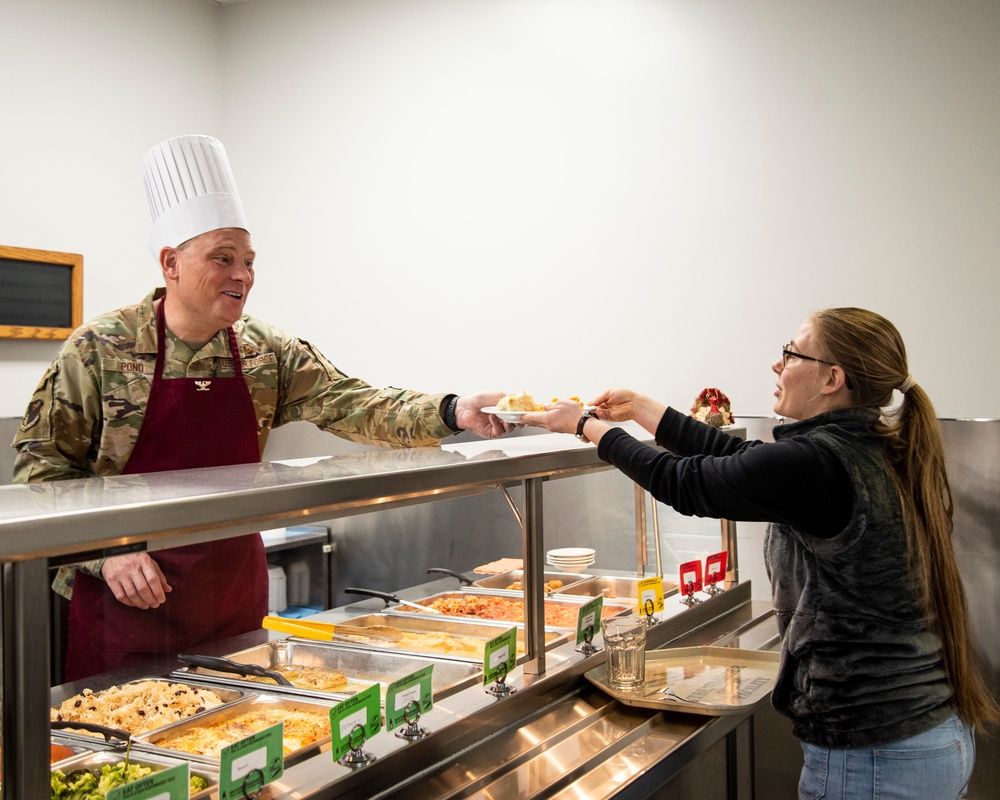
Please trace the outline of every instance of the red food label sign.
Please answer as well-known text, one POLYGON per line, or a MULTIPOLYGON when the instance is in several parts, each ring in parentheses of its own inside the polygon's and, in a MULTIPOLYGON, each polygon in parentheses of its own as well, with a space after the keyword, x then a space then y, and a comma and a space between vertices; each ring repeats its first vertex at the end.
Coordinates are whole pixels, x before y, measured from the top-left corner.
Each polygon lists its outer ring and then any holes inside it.
POLYGON ((728 555, 727 551, 722 551, 708 556, 705 561, 705 569, 704 578, 706 583, 712 585, 724 580, 727 567, 727 559, 728 555))
POLYGON ((702 576, 702 563, 699 559, 680 564, 679 568, 680 588, 681 593, 689 595, 701 591, 703 587, 702 576))

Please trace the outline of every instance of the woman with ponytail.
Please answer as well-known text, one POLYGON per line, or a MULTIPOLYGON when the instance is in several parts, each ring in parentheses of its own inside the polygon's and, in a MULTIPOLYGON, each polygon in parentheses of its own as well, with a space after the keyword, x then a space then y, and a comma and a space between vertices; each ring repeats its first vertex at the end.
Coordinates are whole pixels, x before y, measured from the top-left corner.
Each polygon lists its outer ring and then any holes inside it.
POLYGON ((974 764, 974 730, 1000 719, 1000 710, 979 676, 972 653, 966 601, 952 545, 952 502, 937 419, 928 396, 909 373, 903 340, 889 320, 861 308, 837 308, 816 312, 800 327, 771 369, 777 374, 774 411, 788 421, 774 428, 774 442, 744 441, 628 389, 611 389, 591 401, 597 410, 583 414, 579 404, 562 400, 522 419, 524 423, 573 434, 596 444, 600 456, 682 514, 768 522, 765 556, 782 643, 782 658, 772 696, 774 707, 791 718, 805 755, 798 796, 804 800, 949 800, 963 797, 974 764), (668 452, 644 444, 608 422, 635 420, 668 452))

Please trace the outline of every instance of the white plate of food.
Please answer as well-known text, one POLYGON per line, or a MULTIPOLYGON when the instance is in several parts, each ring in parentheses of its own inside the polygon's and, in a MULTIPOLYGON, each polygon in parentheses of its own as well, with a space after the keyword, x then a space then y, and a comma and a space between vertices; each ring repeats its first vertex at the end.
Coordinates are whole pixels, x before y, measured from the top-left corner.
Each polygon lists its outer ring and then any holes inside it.
MULTIPOLYGON (((484 413, 495 415, 505 422, 516 423, 520 422, 524 414, 529 413, 536 413, 533 411, 526 411, 520 410, 516 411, 510 410, 501 410, 496 406, 490 406, 479 409, 484 413)), ((582 407, 584 412, 594 410, 595 406, 585 406, 582 407)))
POLYGON ((506 422, 516 423, 520 421, 524 414, 533 412, 522 411, 499 410, 496 406, 489 406, 481 408, 481 412, 495 415, 506 422))

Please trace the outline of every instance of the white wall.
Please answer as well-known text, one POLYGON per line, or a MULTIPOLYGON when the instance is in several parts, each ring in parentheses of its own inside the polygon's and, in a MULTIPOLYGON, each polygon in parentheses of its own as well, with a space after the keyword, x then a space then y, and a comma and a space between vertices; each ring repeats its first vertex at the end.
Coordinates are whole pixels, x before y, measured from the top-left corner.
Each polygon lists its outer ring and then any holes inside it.
MULTIPOLYGON (((141 159, 146 150, 161 139, 198 129, 221 136, 221 73, 219 51, 219 8, 202 0, 86 0, 8 0, 0 8, 0 172, 0 244, 84 254, 84 318, 139 300, 160 276, 145 244, 150 220, 141 180, 141 159)), ((44 370, 61 343, 0 339, 0 416, 20 416, 44 370)))
MULTIPOLYGON (((226 142, 259 250, 258 279, 248 310, 315 342, 344 370, 372 381, 432 390, 485 388, 588 397, 609 385, 630 385, 684 408, 706 384, 728 392, 738 414, 769 415, 773 388, 769 366, 804 316, 816 307, 847 304, 873 307, 897 322, 909 346, 912 372, 930 393, 941 416, 999 417, 1000 275, 1000 58, 1000 4, 961 0, 847 0, 805 4, 791 0, 593 0, 254 0, 218 8, 204 0, 13 0, 2 13, 18 32, 0 51, 0 108, 17 111, 20 125, 0 125, 0 243, 85 253, 86 316, 141 298, 157 274, 144 244, 148 223, 138 164, 149 145, 180 132, 210 132, 226 142)), ((19 415, 55 346, 0 340, 0 415, 19 415)))

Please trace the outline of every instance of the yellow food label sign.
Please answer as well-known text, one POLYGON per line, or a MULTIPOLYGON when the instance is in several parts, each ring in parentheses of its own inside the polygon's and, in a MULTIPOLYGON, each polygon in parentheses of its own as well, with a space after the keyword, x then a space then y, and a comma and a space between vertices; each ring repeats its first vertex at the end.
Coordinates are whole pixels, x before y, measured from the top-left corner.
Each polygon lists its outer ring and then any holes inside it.
POLYGON ((651 615, 664 609, 663 578, 659 575, 639 580, 637 588, 637 612, 641 615, 651 615))

